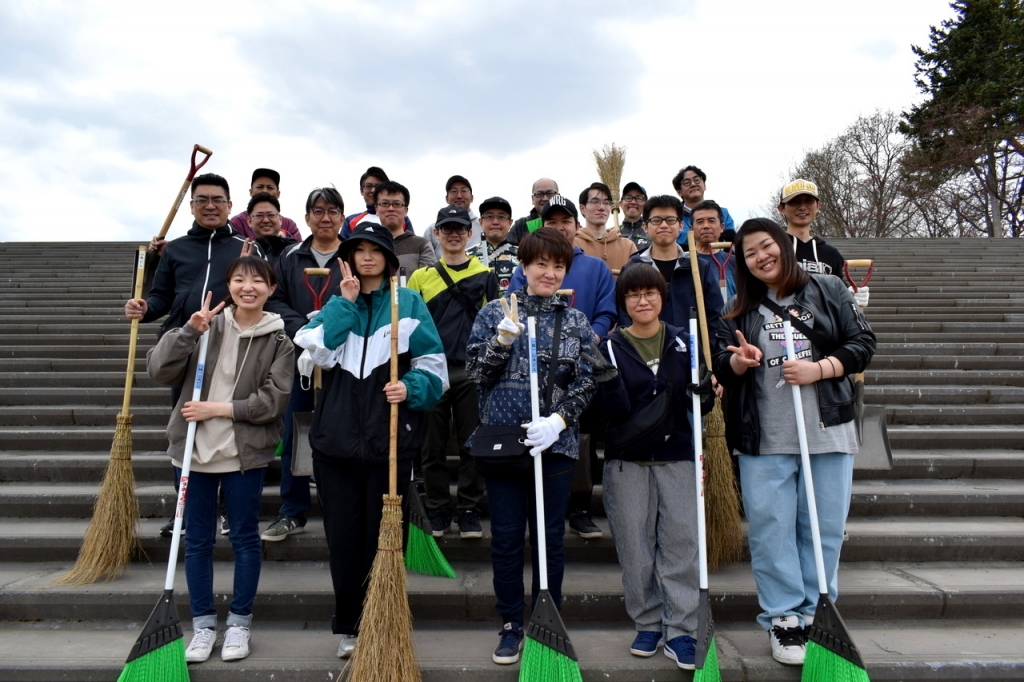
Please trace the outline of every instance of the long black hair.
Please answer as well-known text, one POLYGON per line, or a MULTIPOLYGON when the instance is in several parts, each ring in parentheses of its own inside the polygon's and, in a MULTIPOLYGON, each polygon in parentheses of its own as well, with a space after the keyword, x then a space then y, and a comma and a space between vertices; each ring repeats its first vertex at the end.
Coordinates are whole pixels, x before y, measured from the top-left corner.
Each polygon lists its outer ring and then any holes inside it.
POLYGON ((749 270, 743 251, 744 240, 747 236, 759 233, 766 233, 778 244, 780 253, 780 276, 777 292, 779 297, 787 296, 800 289, 809 281, 809 275, 798 265, 789 235, 775 222, 766 218, 754 218, 744 222, 737 234, 733 245, 736 267, 736 301, 732 310, 724 317, 729 318, 739 317, 758 307, 767 295, 768 287, 749 270))

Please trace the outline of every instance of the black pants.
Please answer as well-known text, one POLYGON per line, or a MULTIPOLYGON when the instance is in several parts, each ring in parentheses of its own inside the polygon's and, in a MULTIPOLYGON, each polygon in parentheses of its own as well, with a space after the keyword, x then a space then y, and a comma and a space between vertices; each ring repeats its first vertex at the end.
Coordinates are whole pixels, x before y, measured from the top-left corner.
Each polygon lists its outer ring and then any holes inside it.
MULTIPOLYGON (((357 635, 368 584, 367 580, 376 554, 383 506, 383 497, 388 491, 388 463, 367 464, 351 461, 324 458, 314 450, 314 471, 329 553, 329 560, 336 605, 332 623, 332 633, 337 634, 357 635)), ((398 493, 403 496, 403 547, 408 533, 408 500, 404 499, 408 491, 412 460, 398 462, 398 493)))

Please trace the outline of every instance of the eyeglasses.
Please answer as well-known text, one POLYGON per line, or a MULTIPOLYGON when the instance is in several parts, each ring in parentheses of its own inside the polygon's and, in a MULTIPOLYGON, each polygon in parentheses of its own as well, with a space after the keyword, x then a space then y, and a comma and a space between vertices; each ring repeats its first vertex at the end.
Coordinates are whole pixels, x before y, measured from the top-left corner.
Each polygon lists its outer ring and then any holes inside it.
POLYGON ((690 179, 683 179, 680 184, 684 187, 694 186, 703 184, 703 180, 699 177, 697 177, 690 179))
POLYGON ((493 213, 489 212, 482 215, 480 219, 484 221, 505 220, 511 220, 510 216, 504 213, 493 213))
POLYGON ((341 211, 336 208, 330 208, 326 210, 318 207, 311 210, 310 212, 314 217, 319 218, 323 218, 325 214, 332 218, 337 217, 341 215, 341 211))
POLYGON ((646 222, 654 227, 658 227, 664 224, 671 226, 674 226, 680 222, 679 218, 673 216, 668 217, 657 217, 649 218, 646 222))
POLYGON ((216 206, 221 206, 230 202, 227 198, 220 196, 213 197, 201 196, 196 196, 191 200, 191 204, 201 207, 205 206, 212 202, 216 206))
POLYGON ((387 209, 390 208, 400 209, 408 205, 401 201, 395 201, 383 200, 376 203, 377 208, 387 209))
POLYGON ((446 235, 457 234, 468 234, 470 231, 470 227, 464 225, 454 224, 456 225, 446 224, 437 228, 441 233, 446 235))
POLYGON ((554 196, 558 193, 557 190, 550 190, 546 191, 536 191, 532 193, 532 197, 539 199, 542 198, 550 198, 554 196))
POLYGON ((447 193, 448 195, 463 196, 461 195, 470 196, 472 193, 471 189, 465 187, 461 187, 457 188, 453 187, 454 188, 449 189, 447 193))
POLYGON ((659 291, 653 290, 645 292, 638 292, 627 294, 624 297, 627 302, 633 303, 637 303, 642 299, 652 302, 659 300, 661 295, 659 291))
POLYGON ((622 203, 642 203, 646 201, 646 197, 642 195, 627 195, 622 197, 622 203))
POLYGON ((381 185, 378 183, 364 183, 360 186, 362 190, 374 190, 381 185))
POLYGON ((261 221, 265 219, 273 220, 278 218, 279 214, 275 212, 262 212, 260 213, 256 213, 250 214, 250 218, 257 221, 261 221))
POLYGON ((587 200, 586 204, 590 206, 599 206, 610 207, 612 204, 611 200, 605 199, 592 198, 587 200))

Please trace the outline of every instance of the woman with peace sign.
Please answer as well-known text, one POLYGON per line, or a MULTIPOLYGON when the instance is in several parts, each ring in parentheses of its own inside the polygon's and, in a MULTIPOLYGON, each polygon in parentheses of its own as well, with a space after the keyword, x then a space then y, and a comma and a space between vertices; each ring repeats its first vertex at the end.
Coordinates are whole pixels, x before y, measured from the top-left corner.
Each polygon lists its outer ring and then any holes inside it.
POLYGON ((213 555, 218 517, 218 486, 222 489, 230 527, 229 538, 235 555, 234 588, 222 650, 222 660, 239 660, 249 655, 249 628, 261 567, 262 553, 258 524, 264 474, 283 432, 282 418, 288 405, 294 369, 293 345, 285 334, 281 316, 262 310, 276 283, 272 266, 257 256, 242 256, 229 264, 225 277, 231 299, 212 307, 212 292, 207 293, 204 304, 181 328, 169 330, 147 356, 147 372, 157 382, 178 387, 194 385, 197 368, 200 336, 210 334, 201 401, 191 401, 189 392, 182 393, 167 426, 171 461, 179 470, 186 455, 192 459, 185 513, 185 569, 195 634, 185 654, 189 662, 204 662, 211 654, 216 638, 217 619, 213 594, 213 555), (183 452, 189 422, 198 422, 193 453, 183 452))

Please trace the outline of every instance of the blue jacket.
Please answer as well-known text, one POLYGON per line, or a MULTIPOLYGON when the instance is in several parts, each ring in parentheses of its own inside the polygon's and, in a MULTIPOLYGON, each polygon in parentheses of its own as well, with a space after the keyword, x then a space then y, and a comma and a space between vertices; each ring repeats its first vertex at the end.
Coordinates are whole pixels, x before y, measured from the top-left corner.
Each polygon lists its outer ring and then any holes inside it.
MULTIPOLYGON (((618 316, 615 299, 615 281, 608 267, 599 259, 586 255, 581 248, 574 246, 574 254, 572 264, 563 281, 562 288, 575 290, 569 302, 570 307, 583 312, 594 331, 601 339, 605 338, 617 320, 618 316)), ((525 289, 527 282, 521 265, 519 264, 508 287, 509 292, 525 289)))
MULTIPOLYGON (((697 305, 692 272, 689 256, 678 247, 678 259, 671 280, 668 284, 669 300, 663 303, 660 319, 667 324, 680 327, 688 327, 690 310, 697 305)), ((717 271, 711 264, 698 258, 698 265, 703 288, 704 304, 710 340, 716 338, 724 305, 719 288, 717 271)), ((639 264, 657 268, 649 250, 632 257, 621 271, 639 264)), ((619 319, 620 326, 629 326, 632 322, 623 309, 619 319)))

